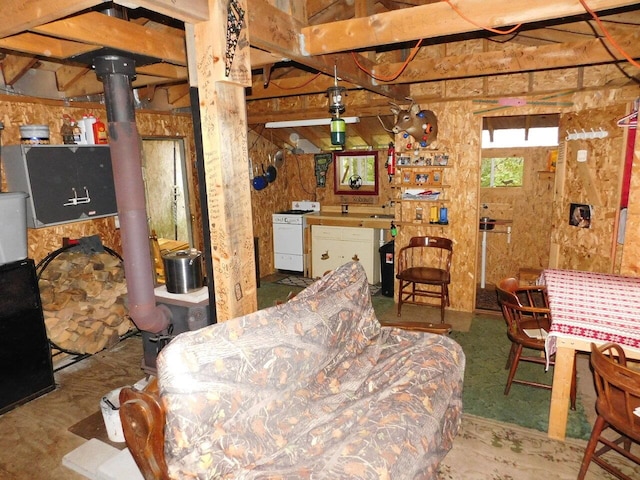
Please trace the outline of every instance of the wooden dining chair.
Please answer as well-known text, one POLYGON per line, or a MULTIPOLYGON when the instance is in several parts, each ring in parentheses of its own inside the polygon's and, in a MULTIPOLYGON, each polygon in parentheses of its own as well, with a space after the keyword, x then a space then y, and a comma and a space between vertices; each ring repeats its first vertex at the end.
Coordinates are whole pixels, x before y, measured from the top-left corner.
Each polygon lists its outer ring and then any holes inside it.
MULTIPOLYGON (((516 383, 551 390, 552 385, 515 377, 520 361, 538 364, 546 366, 545 338, 550 329, 551 317, 545 286, 521 286, 516 278, 506 278, 500 281, 496 289, 497 296, 507 328, 507 335, 510 341, 511 345, 506 367, 509 371, 504 394, 508 395, 512 384, 516 383), (526 348, 540 353, 531 355, 523 354, 526 348)), ((571 407, 575 411, 576 405, 576 368, 574 360, 574 366, 570 393, 571 407)), ((550 358, 549 365, 555 365, 555 358, 550 358)))
POLYGON ((598 415, 593 427, 590 439, 587 444, 580 471, 577 480, 583 480, 592 461, 619 479, 628 480, 632 478, 601 456, 604 452, 614 451, 639 465, 640 458, 630 450, 632 443, 640 443, 640 418, 635 411, 640 408, 640 372, 635 371, 628 368, 624 351, 620 345, 613 343, 608 343, 598 347, 591 342, 591 355, 590 360, 593 372, 597 395, 596 410, 598 415), (606 436, 602 433, 609 428, 615 430, 620 436, 615 440, 611 440, 614 436, 606 436), (597 452, 596 449, 599 443, 603 445, 597 452))
POLYGON ((397 255, 398 268, 396 277, 399 281, 399 289, 397 315, 401 317, 401 310, 404 303, 419 305, 430 304, 423 299, 432 298, 439 299, 439 304, 441 311, 441 323, 444 323, 445 308, 450 305, 449 291, 451 262, 453 250, 453 243, 450 239, 439 237, 416 236, 411 238, 408 245, 401 248, 397 255))

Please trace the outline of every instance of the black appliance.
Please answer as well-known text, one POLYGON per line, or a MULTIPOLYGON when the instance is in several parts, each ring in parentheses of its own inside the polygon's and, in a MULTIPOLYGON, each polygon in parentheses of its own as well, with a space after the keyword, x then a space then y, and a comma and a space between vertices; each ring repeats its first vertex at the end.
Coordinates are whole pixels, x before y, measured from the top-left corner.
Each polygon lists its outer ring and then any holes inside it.
POLYGON ((395 266, 394 241, 392 240, 379 248, 380 255, 381 275, 381 294, 388 297, 394 297, 395 266))
POLYGON ((0 266, 0 414, 55 389, 50 345, 47 338, 34 262, 29 258, 0 266))

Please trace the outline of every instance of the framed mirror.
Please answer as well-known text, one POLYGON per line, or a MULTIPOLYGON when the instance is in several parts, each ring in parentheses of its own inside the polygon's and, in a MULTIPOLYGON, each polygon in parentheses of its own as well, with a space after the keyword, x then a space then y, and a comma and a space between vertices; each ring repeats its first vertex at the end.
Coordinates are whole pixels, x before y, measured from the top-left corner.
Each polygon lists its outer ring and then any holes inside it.
POLYGON ((378 195, 378 152, 374 151, 357 151, 355 152, 335 152, 333 160, 334 168, 334 193, 342 195, 378 195))

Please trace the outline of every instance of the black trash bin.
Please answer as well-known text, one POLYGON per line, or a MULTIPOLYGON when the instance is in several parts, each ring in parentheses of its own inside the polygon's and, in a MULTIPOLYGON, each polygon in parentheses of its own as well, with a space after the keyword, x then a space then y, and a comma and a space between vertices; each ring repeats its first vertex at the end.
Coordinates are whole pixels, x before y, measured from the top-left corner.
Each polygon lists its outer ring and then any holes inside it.
POLYGON ((388 297, 394 297, 394 291, 395 268, 394 253, 394 242, 392 239, 391 241, 383 245, 379 249, 380 254, 381 276, 381 294, 388 297))

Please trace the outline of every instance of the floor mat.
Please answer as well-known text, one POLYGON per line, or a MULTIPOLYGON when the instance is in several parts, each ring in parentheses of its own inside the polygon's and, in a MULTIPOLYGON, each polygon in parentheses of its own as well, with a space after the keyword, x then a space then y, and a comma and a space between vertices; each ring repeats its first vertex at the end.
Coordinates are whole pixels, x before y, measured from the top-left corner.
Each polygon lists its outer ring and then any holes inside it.
POLYGON ((480 310, 501 311, 501 309, 498 303, 495 288, 495 286, 491 285, 486 285, 485 289, 477 285, 476 294, 476 309, 480 310))
MULTIPOLYGON (((305 288, 309 286, 318 279, 299 276, 293 275, 282 278, 274 283, 285 285, 294 286, 298 287, 305 288)), ((381 285, 375 285, 369 284, 370 291, 372 296, 379 293, 381 289, 381 285)))
POLYGON ((68 428, 69 431, 87 440, 94 438, 118 448, 122 448, 124 443, 110 441, 104 422, 103 413, 99 410, 68 428))

